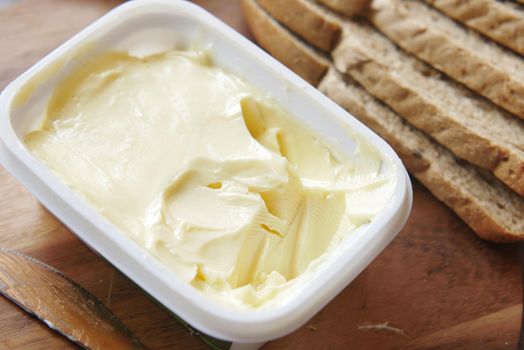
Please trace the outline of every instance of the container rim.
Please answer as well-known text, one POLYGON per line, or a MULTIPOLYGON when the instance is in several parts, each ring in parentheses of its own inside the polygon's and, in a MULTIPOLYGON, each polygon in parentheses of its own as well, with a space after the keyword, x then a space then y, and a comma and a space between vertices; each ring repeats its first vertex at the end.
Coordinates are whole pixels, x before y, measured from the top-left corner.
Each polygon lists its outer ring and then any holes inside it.
MULTIPOLYGON (((180 0, 136 0, 118 6, 57 48, 6 87, 0 97, 0 139, 10 154, 11 161, 3 157, 2 162, 7 169, 15 173, 14 166, 8 162, 19 161, 26 173, 33 174, 45 188, 37 197, 46 205, 52 197, 70 207, 62 213, 55 204, 50 210, 63 221, 85 242, 166 307, 180 316, 194 327, 206 333, 219 338, 233 341, 252 342, 264 341, 282 336, 298 328, 321 309, 369 264, 402 228, 410 212, 412 198, 409 178, 402 163, 390 146, 359 121, 257 46, 199 6, 180 0), (249 53, 252 58, 288 82, 291 88, 300 89, 305 97, 321 105, 328 115, 363 137, 393 163, 397 180, 396 189, 391 201, 371 223, 357 230, 361 237, 345 249, 344 253, 332 257, 325 262, 324 274, 315 274, 304 289, 275 308, 247 310, 234 309, 212 301, 175 277, 136 243, 122 233, 86 202, 72 192, 60 179, 29 153, 16 135, 10 123, 11 104, 18 90, 40 71, 115 19, 127 16, 139 16, 142 9, 161 6, 199 22, 206 28, 218 31, 241 49, 249 53), (117 247, 122 251, 114 253, 92 234, 85 233, 68 215, 79 218, 84 226, 104 234, 104 241, 117 247), (323 288, 331 289, 329 293, 322 293, 323 288), (140 274, 133 269, 142 267, 140 274), (133 259, 134 264, 125 264, 133 259)), ((35 192, 30 184, 26 182, 26 187, 35 192)))

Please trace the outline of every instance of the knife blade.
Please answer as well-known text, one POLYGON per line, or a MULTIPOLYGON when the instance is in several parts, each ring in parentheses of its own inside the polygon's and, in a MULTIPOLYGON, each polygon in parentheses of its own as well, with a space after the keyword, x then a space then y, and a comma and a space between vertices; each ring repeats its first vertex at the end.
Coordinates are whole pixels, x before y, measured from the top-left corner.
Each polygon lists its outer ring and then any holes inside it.
POLYGON ((54 268, 36 259, 12 250, 0 248, 0 293, 26 311, 35 316, 54 330, 86 349, 146 349, 139 341, 115 315, 96 297, 87 290, 54 268))

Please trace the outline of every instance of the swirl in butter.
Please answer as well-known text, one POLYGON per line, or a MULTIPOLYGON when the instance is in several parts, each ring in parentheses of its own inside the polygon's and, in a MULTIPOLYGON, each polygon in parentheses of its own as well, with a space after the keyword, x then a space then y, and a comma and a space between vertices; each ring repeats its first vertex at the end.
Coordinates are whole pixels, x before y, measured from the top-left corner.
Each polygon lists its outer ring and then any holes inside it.
POLYGON ((122 231, 150 252, 177 276, 212 298, 244 308, 257 308, 273 305, 316 273, 319 265, 349 233, 370 220, 386 205, 394 190, 396 181, 393 172, 380 172, 383 160, 377 151, 361 141, 352 157, 343 157, 306 126, 298 122, 276 103, 244 80, 212 65, 207 53, 196 51, 172 51, 137 59, 125 53, 109 53, 91 61, 64 79, 53 94, 42 126, 25 137, 29 149, 72 188, 122 231))

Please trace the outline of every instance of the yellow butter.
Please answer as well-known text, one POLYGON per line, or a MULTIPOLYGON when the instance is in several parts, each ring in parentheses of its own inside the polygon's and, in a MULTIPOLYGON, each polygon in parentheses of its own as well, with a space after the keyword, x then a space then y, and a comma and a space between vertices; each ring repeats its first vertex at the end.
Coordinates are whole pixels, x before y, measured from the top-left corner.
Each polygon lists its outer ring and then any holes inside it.
POLYGON ((211 64, 206 53, 173 51, 143 58, 132 57, 125 53, 110 53, 96 59, 71 74, 56 88, 41 127, 26 136, 26 142, 31 151, 70 186, 123 232, 149 251, 179 277, 210 297, 243 308, 257 308, 276 304, 314 274, 320 262, 355 228, 370 221, 387 204, 396 183, 393 173, 379 174, 383 161, 374 149, 361 142, 353 158, 344 158, 308 128, 291 118, 287 112, 249 83, 211 64))

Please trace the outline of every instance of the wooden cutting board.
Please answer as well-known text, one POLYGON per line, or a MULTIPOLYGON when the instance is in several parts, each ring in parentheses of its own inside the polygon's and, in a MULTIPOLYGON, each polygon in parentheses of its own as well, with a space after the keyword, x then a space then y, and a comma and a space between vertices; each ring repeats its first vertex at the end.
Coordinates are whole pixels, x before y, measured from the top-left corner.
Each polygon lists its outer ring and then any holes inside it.
MULTIPOLYGON (((400 234, 360 276, 317 315, 294 333, 267 344, 263 349, 515 349, 518 342, 522 311, 521 273, 517 245, 494 245, 480 240, 456 216, 415 181, 413 210, 410 220, 400 234)), ((0 168, 0 246, 19 250, 56 267, 93 292, 111 308, 147 346, 153 349, 206 349, 205 345, 181 326, 164 310, 153 302, 128 279, 92 252, 44 208, 4 170, 0 168)), ((66 39, 116 5, 118 1, 104 0, 24 0, 0 10, 0 88, 4 88, 9 82, 66 39)), ((0 298, 0 349, 68 349, 76 347, 3 298, 0 298)), ((249 37, 237 0, 202 0, 198 2, 242 33, 249 37)))

